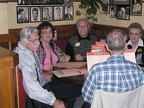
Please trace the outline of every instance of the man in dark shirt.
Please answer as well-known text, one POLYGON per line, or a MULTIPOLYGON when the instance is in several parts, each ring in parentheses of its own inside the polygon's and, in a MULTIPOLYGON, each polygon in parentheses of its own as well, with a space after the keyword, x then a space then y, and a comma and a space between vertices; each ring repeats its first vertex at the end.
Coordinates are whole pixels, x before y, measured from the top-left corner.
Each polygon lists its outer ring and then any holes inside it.
POLYGON ((88 22, 87 20, 82 18, 83 19, 79 19, 76 24, 78 30, 78 34, 71 37, 70 37, 68 42, 66 46, 66 50, 65 52, 66 54, 71 56, 70 62, 71 61, 86 61, 86 52, 90 52, 91 50, 91 46, 93 43, 94 45, 96 41, 99 41, 98 37, 89 33, 88 32, 88 22))

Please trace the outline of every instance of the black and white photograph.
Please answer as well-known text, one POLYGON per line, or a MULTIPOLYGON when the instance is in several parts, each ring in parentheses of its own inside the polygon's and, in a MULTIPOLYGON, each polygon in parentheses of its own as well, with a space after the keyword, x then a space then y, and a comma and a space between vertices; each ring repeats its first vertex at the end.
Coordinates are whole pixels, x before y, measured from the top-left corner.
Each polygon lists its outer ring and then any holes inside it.
POLYGON ((70 5, 66 6, 64 8, 64 19, 67 20, 72 20, 74 15, 73 16, 74 11, 73 13, 74 8, 73 10, 73 5, 70 6, 70 5))
POLYGON ((64 4, 64 0, 31 0, 31 4, 33 4, 34 6, 34 4, 38 5, 42 5, 53 4, 64 4))
POLYGON ((54 19, 55 21, 59 21, 63 20, 63 6, 54 6, 54 19))
POLYGON ((114 4, 119 5, 129 5, 130 1, 131 0, 114 0, 114 4))
POLYGON ((102 0, 101 9, 100 11, 102 14, 109 13, 109 7, 108 3, 109 5, 109 0, 102 0))
POLYGON ((67 5, 72 5, 73 4, 73 0, 64 0, 64 4, 67 5))
POLYGON ((18 6, 16 7, 17 13, 17 23, 28 23, 29 21, 29 7, 27 6, 18 6))
POLYGON ((116 14, 117 12, 116 17, 117 19, 128 20, 130 19, 130 6, 128 5, 117 5, 117 10, 116 14))
POLYGON ((131 10, 130 8, 131 12, 131 15, 140 16, 142 15, 142 0, 132 0, 131 3, 131 10))
POLYGON ((53 7, 51 6, 43 6, 42 9, 42 14, 43 12, 42 17, 42 21, 52 21, 53 19, 53 7))
POLYGON ((41 20, 41 6, 31 6, 30 9, 30 22, 40 22, 41 20))
POLYGON ((110 18, 116 18, 116 5, 110 5, 109 8, 109 14, 110 18))
POLYGON ((17 0, 17 4, 20 5, 29 5, 30 4, 30 0, 17 0))

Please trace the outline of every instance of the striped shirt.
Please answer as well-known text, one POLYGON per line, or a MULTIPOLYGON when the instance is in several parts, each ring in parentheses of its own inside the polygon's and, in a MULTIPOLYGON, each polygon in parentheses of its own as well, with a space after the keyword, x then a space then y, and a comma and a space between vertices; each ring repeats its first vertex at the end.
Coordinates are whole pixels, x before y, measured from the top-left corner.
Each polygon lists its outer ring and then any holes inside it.
POLYGON ((68 45, 67 43, 66 50, 66 54, 70 55, 71 57, 71 61, 76 61, 74 59, 74 55, 77 54, 79 54, 83 56, 86 56, 86 52, 90 52, 91 50, 91 45, 96 43, 96 41, 99 41, 98 37, 94 35, 90 34, 87 34, 89 35, 85 38, 80 37, 79 35, 75 35, 69 38, 68 45))
POLYGON ((98 89, 109 92, 124 92, 132 90, 144 84, 143 77, 144 79, 144 70, 142 70, 142 68, 137 65, 136 64, 129 61, 125 60, 124 56, 120 55, 112 55, 108 60, 102 63, 97 64, 93 65, 93 66, 90 70, 87 76, 84 84, 82 89, 82 93, 83 97, 86 102, 91 103, 94 95, 94 91, 98 89))

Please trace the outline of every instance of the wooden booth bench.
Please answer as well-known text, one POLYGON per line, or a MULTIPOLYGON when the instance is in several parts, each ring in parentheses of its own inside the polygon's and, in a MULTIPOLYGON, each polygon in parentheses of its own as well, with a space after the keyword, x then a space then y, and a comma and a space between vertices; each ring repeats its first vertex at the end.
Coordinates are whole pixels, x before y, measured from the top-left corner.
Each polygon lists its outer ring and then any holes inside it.
MULTIPOLYGON (((55 43, 64 51, 65 51, 65 47, 69 37, 77 33, 77 32, 75 24, 70 24, 72 25, 65 25, 55 26, 58 35, 57 36, 57 41, 55 43)), ((20 31, 22 29, 10 29, 9 32, 9 34, 1 34, 0 37, 0 46, 1 46, 7 49, 12 51, 17 45, 18 41, 19 41, 19 37, 20 31)), ((106 36, 111 30, 116 29, 121 29, 125 31, 127 35, 128 33, 128 29, 124 27, 112 26, 106 25, 94 24, 92 28, 91 33, 96 35, 100 38, 102 38, 106 36)), ((18 72, 18 83, 17 81, 18 85, 18 89, 17 93, 19 94, 19 99, 18 104, 20 107, 21 108, 27 108, 25 107, 26 105, 26 95, 24 89, 23 90, 22 77, 21 72, 18 72)), ((1 102, 1 97, 0 100, 1 102)), ((2 92, 1 90, 0 92, 2 92)), ((4 107, 2 107, 0 106, 2 108, 4 107)))

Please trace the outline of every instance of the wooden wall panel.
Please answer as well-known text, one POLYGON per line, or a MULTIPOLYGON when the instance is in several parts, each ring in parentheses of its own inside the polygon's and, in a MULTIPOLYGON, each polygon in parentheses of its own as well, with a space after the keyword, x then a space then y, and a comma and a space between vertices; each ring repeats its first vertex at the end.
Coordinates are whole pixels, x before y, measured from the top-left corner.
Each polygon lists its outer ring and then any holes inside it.
MULTIPOLYGON (((58 35, 57 36, 58 40, 56 41, 62 40, 66 40, 71 36, 77 33, 76 26, 75 24, 71 24, 69 25, 61 25, 55 26, 58 35)), ((128 36, 128 29, 125 27, 112 26, 106 25, 94 24, 92 28, 92 32, 90 33, 94 34, 98 36, 106 36, 108 33, 114 29, 121 29, 125 31, 128 36)), ((10 29, 9 32, 9 34, 6 34, 0 35, 0 42, 5 41, 5 39, 6 37, 8 42, 10 40, 12 44, 12 49, 16 47, 14 46, 16 46, 18 41, 19 41, 19 37, 20 31, 22 29, 10 29), (9 35, 11 36, 8 36, 9 35)), ((3 45, 4 46, 7 48, 9 46, 3 45)), ((141 37, 144 39, 144 36, 141 37)), ((1 47, 1 43, 0 45, 1 47)))

